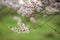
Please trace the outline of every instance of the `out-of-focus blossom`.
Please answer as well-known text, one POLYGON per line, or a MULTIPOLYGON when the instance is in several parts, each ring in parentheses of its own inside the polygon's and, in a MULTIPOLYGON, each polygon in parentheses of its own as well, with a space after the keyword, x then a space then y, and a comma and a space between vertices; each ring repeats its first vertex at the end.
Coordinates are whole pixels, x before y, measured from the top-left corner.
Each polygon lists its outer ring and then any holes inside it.
POLYGON ((21 22, 21 19, 19 17, 15 16, 12 18, 18 22, 21 22))
POLYGON ((36 21, 34 17, 31 17, 30 20, 32 23, 36 23, 36 21))

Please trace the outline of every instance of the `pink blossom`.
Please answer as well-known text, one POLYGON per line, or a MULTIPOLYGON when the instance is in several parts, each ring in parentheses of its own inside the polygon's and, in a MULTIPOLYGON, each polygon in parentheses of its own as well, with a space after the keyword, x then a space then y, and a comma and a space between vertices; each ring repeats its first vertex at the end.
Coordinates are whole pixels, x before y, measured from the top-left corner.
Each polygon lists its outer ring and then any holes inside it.
POLYGON ((30 20, 32 23, 35 23, 36 21, 34 17, 31 17, 30 20))

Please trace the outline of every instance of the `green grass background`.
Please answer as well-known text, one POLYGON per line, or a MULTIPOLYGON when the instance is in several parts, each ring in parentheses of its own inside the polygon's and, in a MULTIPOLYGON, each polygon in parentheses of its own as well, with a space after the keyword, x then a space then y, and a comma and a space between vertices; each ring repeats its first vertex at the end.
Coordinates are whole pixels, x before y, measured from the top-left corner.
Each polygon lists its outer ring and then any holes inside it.
POLYGON ((54 15, 56 16, 50 15, 52 16, 43 17, 43 15, 44 14, 40 13, 35 12, 35 17, 37 21, 35 24, 31 23, 28 19, 27 21, 28 18, 24 16, 23 18, 20 14, 19 16, 16 11, 10 8, 6 7, 2 7, 1 9, 0 7, 0 40, 60 40, 60 34, 58 32, 60 32, 60 15, 54 15), (17 16, 21 18, 23 20, 21 21, 25 23, 25 24, 30 26, 30 32, 28 33, 22 33, 22 32, 19 34, 12 31, 7 27, 10 25, 11 25, 15 27, 20 27, 16 24, 18 23, 12 19, 14 18, 12 17, 17 16), (50 37, 47 37, 48 34, 52 34, 54 36, 50 37), (58 30, 57 31, 57 33, 55 30, 54 29, 58 30))

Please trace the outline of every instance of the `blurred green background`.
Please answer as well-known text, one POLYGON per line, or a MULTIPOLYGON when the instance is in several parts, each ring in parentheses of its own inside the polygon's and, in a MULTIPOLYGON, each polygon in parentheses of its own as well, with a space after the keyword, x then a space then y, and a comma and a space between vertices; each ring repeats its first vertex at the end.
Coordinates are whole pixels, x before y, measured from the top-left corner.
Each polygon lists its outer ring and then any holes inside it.
POLYGON ((1 9, 0 7, 0 40, 60 40, 60 15, 54 15, 56 16, 53 15, 45 17, 44 18, 42 13, 39 13, 35 12, 35 17, 37 21, 35 24, 31 23, 28 19, 27 21, 28 18, 24 16, 23 18, 20 14, 19 16, 16 11, 10 8, 6 7, 2 7, 1 9), (25 23, 25 24, 30 26, 30 32, 28 33, 21 33, 19 34, 12 31, 7 27, 11 25, 17 27, 20 27, 18 26, 17 26, 17 22, 13 20, 14 15, 15 16, 17 16, 21 18, 23 20, 21 21, 25 23))

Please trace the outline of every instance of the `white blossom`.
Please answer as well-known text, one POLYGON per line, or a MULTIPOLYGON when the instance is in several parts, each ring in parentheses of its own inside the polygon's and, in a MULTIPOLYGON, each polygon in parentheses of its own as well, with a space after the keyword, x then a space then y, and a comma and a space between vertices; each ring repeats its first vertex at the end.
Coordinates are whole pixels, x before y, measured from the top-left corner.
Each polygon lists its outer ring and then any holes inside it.
POLYGON ((9 26, 9 29, 17 33, 20 33, 20 29, 17 29, 19 28, 9 26))

